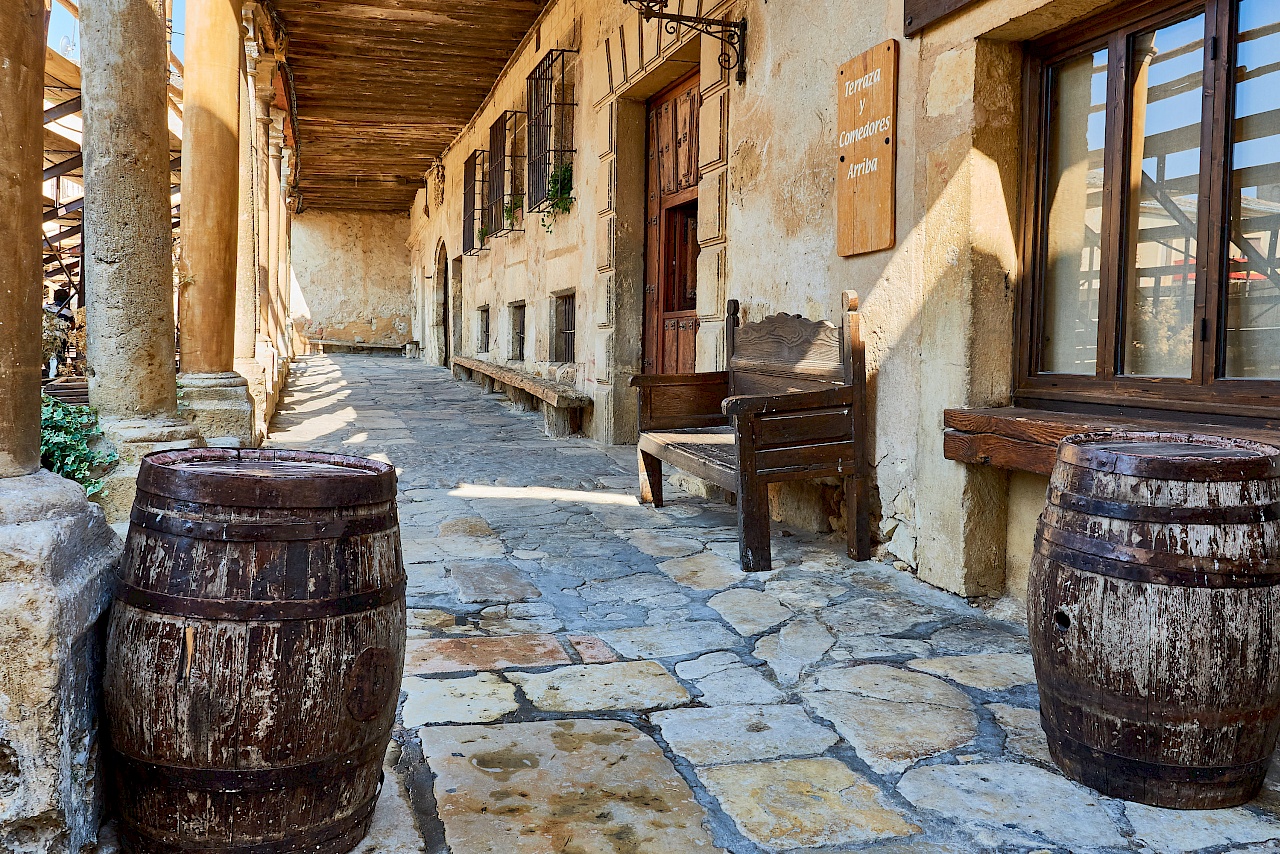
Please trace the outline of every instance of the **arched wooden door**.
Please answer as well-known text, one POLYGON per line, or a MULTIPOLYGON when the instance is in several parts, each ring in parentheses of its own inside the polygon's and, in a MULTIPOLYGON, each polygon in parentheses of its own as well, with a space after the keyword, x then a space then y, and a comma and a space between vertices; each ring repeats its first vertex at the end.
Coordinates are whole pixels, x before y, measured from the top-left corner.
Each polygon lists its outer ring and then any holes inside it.
POLYGON ((438 324, 435 334, 439 343, 438 351, 442 357, 442 365, 448 367, 451 362, 452 352, 451 319, 452 301, 450 293, 451 284, 450 279, 449 260, 445 245, 441 243, 438 249, 435 276, 436 301, 438 324))
POLYGON ((697 335, 697 299, 699 143, 700 78, 696 72, 658 94, 649 103, 644 365, 644 373, 694 373, 697 335))

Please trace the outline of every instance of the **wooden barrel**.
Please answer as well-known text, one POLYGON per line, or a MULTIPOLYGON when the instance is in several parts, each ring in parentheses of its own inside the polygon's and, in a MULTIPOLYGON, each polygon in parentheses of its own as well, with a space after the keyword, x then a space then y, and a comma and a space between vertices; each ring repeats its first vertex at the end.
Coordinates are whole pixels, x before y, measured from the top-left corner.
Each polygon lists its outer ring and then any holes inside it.
POLYGON ((1028 618, 1041 700, 1042 720, 1053 758, 1066 775, 1110 796, 1168 808, 1205 809, 1239 805, 1258 795, 1277 741, 1280 703, 1280 449, 1257 443, 1213 437, 1147 433, 1070 436, 1061 446, 1040 525, 1028 590, 1028 618))
POLYGON ((392 466, 364 459, 299 452, 205 449, 154 454, 144 458, 110 625, 105 678, 105 709, 124 850, 151 854, 194 851, 257 854, 348 852, 365 838, 380 789, 381 771, 398 703, 405 642, 405 581, 396 507, 396 477, 392 466))

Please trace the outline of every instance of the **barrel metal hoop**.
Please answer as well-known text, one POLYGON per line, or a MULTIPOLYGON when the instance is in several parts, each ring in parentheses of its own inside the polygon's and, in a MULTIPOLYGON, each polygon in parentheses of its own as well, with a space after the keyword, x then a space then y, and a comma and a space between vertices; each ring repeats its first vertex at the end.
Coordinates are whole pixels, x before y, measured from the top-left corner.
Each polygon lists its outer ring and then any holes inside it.
POLYGON ((366 826, 372 819, 381 791, 379 786, 379 792, 344 819, 303 833, 292 833, 288 839, 275 842, 241 845, 216 844, 207 846, 184 844, 164 843, 154 839, 125 816, 124 821, 126 828, 122 836, 126 852, 134 847, 141 854, 234 854, 344 854, 355 846, 367 833, 366 826))
POLYGON ((143 529, 165 535, 198 540, 225 542, 292 542, 336 539, 374 534, 395 530, 398 526, 397 514, 393 511, 368 517, 332 520, 321 522, 248 522, 244 523, 206 522, 188 519, 148 510, 135 504, 130 517, 131 523, 143 529))
POLYGON ((1231 482, 1280 478, 1280 449, 1253 441, 1183 433, 1160 433, 1120 431, 1082 434, 1066 437, 1059 445, 1058 458, 1061 463, 1099 471, 1135 477, 1179 481, 1210 482, 1231 482), (1192 448, 1201 446, 1208 452, 1215 450, 1238 450, 1250 452, 1250 456, 1232 457, 1187 455, 1175 457, 1146 456, 1117 450, 1113 445, 1123 440, 1139 443, 1164 443, 1192 448))
POLYGON ((1088 745, 1060 732, 1048 732, 1052 726, 1045 719, 1042 724, 1048 733, 1051 743, 1057 741, 1059 747, 1072 757, 1083 761, 1112 775, 1171 783, 1208 784, 1227 784, 1245 782, 1263 777, 1271 764, 1271 755, 1244 765, 1215 767, 1191 767, 1152 762, 1113 754, 1088 745))
POLYGON ((294 789, 330 780, 336 775, 375 763, 380 763, 387 744, 379 738, 343 755, 297 765, 247 770, 192 768, 166 765, 123 754, 117 748, 115 759, 127 769, 130 781, 136 784, 161 786, 190 791, 221 793, 257 792, 294 789))
POLYGON ((1238 564, 1248 568, 1241 571, 1223 571, 1224 562, 1206 558, 1164 554, 1120 546, 1069 533, 1041 523, 1037 540, 1037 550, 1040 555, 1068 567, 1095 574, 1136 582, 1170 586, 1221 589, 1259 588, 1280 585, 1280 561, 1271 559, 1238 564))
POLYGON ((1052 487, 1049 492, 1050 503, 1067 510, 1095 516, 1120 520, 1160 523, 1206 525, 1249 525, 1280 521, 1280 502, 1262 505, 1215 508, 1173 507, 1159 507, 1096 499, 1064 491, 1057 487, 1052 487))
POLYGON ((140 588, 123 581, 118 582, 115 597, 117 601, 150 613, 179 617, 242 622, 277 622, 306 621, 346 616, 376 609, 401 601, 406 594, 407 584, 402 580, 395 584, 372 591, 327 599, 270 601, 207 599, 171 595, 140 588))

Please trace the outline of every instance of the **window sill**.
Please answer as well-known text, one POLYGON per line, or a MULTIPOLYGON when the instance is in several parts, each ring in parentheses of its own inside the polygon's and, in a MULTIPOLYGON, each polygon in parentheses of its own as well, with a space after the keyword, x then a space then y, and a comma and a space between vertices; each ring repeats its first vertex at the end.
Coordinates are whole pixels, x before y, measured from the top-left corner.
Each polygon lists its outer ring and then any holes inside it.
POLYGON ((1058 444, 1065 437, 1084 432, 1122 430, 1191 433, 1249 439, 1280 446, 1280 427, 1260 421, 1255 427, 1171 418, 1129 417, 1122 414, 1108 415, 1060 412, 1019 407, 1005 407, 989 409, 947 409, 944 416, 944 454, 948 460, 1049 476, 1056 461, 1058 444))

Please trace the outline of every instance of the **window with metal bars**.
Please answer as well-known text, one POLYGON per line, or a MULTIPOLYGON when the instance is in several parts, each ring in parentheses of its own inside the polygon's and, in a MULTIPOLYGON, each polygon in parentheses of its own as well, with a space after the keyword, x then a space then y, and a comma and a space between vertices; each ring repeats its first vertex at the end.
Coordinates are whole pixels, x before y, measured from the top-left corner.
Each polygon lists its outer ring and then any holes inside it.
POLYGON ((479 309, 479 324, 477 346, 477 353, 489 353, 490 328, 490 310, 488 305, 479 309))
POLYGON ((510 306, 511 316, 511 361, 524 361, 526 344, 526 307, 524 303, 517 303, 510 306))
POLYGON ((505 111, 491 127, 488 160, 487 215, 492 237, 524 230, 526 138, 527 132, 525 114, 519 111, 505 111))
POLYGON ((466 161, 464 169, 464 199, 463 247, 465 255, 475 255, 488 248, 486 244, 492 230, 488 220, 487 197, 488 174, 487 169, 487 151, 477 149, 466 161))
POLYGON ((554 361, 564 363, 576 363, 576 294, 570 293, 555 298, 555 324, 554 361))
POLYGON ((566 213, 572 202, 574 146, 574 118, 576 107, 576 90, 572 77, 576 67, 577 51, 551 50, 528 78, 528 208, 531 212, 554 210, 566 213))

